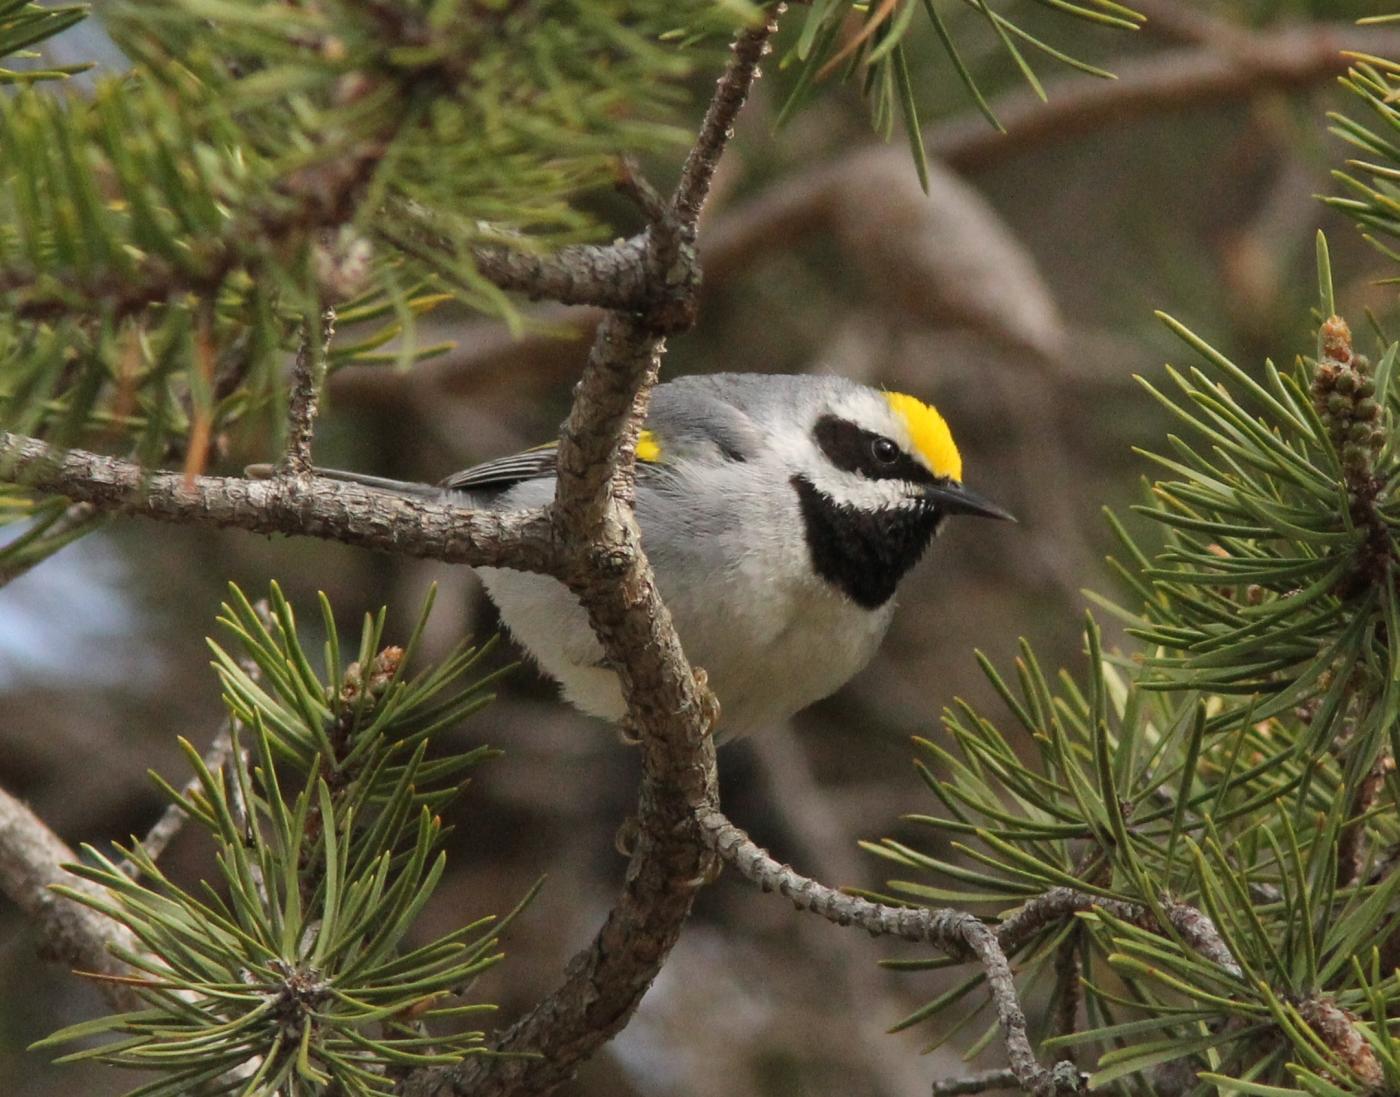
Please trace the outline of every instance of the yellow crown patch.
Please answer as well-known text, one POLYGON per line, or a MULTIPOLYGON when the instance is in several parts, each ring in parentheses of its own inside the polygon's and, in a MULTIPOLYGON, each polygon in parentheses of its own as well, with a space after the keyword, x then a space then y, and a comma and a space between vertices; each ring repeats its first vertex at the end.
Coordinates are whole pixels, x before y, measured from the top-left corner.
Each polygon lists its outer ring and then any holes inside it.
POLYGON ((883 394, 892 410, 905 424, 913 446, 935 475, 962 482, 962 458, 953 440, 951 432, 944 418, 933 407, 914 397, 901 393, 887 392, 883 394))

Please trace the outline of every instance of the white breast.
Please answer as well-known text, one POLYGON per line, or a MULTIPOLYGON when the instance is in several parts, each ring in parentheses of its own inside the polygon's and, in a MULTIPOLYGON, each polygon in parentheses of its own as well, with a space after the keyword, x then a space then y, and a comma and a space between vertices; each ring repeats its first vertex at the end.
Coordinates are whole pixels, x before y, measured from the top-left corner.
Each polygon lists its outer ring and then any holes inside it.
MULTIPOLYGON (((638 517, 661 592, 672 614, 688 659, 706 672, 723 711, 717 733, 722 739, 763 730, 835 691, 869 662, 889 626, 894 602, 872 611, 858 606, 812 573, 795 501, 748 493, 749 479, 739 477, 713 516, 691 505, 680 516, 667 509, 658 520, 657 507, 675 507, 674 500, 639 499, 638 517), (668 535, 660 541, 646 532, 665 521, 668 535)), ((560 681, 565 698, 587 713, 616 722, 626 710, 616 674, 602 665, 602 653, 581 608, 563 585, 549 577, 485 568, 479 572, 507 627, 549 675, 560 681)))

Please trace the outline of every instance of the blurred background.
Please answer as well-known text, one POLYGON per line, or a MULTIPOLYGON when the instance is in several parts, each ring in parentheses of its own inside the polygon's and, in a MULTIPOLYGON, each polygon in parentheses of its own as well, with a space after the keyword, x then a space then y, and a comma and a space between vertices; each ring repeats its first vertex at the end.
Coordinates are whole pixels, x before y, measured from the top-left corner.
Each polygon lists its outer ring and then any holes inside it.
MULTIPOLYGON (((1132 378, 1192 357, 1152 315, 1167 310, 1250 370, 1311 350, 1314 232, 1328 231, 1341 300, 1356 329, 1394 312, 1394 290, 1370 282, 1381 265, 1352 228, 1318 202, 1347 149, 1326 133, 1326 111, 1356 109, 1336 82, 1339 47, 1398 54, 1388 31, 1358 31, 1349 21, 1381 10, 1371 2, 1150 3, 1142 32, 1095 32, 1019 4, 1017 21, 1120 75, 1116 84, 1042 65, 1050 104, 1036 104, 979 16, 948 5, 963 55, 1009 134, 998 136, 976 112, 929 35, 915 38, 917 100, 930 121, 931 196, 923 196, 902 138, 880 144, 853 89, 832 82, 781 129, 775 123, 789 83, 777 62, 797 25, 789 26, 725 163, 702 239, 707 279, 700 326, 672 343, 665 375, 722 370, 838 373, 933 400, 954 427, 972 486, 1016 512, 1020 525, 954 522, 900 592, 901 612, 879 658, 844 690, 782 727, 719 752, 728 813, 778 856, 829 883, 880 888, 884 867, 855 842, 892 835, 930 843, 902 814, 939 810, 910 765, 910 736, 940 737, 939 712, 959 696, 1000 715, 972 657, 975 648, 1006 666, 1024 635, 1047 665, 1076 665, 1085 587, 1116 594, 1103 558, 1113 547, 1100 508, 1125 512, 1150 468, 1131 448, 1162 443, 1167 418, 1132 378)), ((429 583, 440 584, 429 647, 440 654, 465 633, 486 639, 498 624, 471 571, 319 544, 116 522, 0 591, 0 776, 71 843, 142 834, 163 807, 146 769, 184 781, 175 735, 208 745, 222 712, 205 644, 229 579, 256 597, 274 577, 298 606, 324 589, 350 629, 365 610, 391 606, 390 639, 404 635, 429 583)), ((561 1093, 647 1096, 925 1094, 932 1079, 964 1071, 955 1057, 981 1030, 976 1024, 927 1057, 930 1029, 883 1034, 941 987, 943 975, 884 972, 876 961, 916 953, 802 916, 726 876, 700 896, 695 917, 634 1022, 561 1093)), ((453 733, 457 743, 501 746, 456 809, 450 877, 422 924, 424 938, 488 912, 504 912, 543 874, 546 888, 507 938, 508 961, 485 974, 475 992, 507 1022, 554 985, 568 957, 588 941, 613 898, 625 868, 613 836, 632 808, 638 761, 609 728, 573 713, 526 664, 504 681, 498 702, 453 733)), ((595 319, 584 310, 540 309, 524 338, 465 313, 434 312, 419 339, 455 341, 452 352, 405 372, 355 366, 334 377, 317 440, 317 463, 429 482, 473 462, 555 437, 595 319)), ((15 1097, 119 1093, 134 1082, 102 1068, 54 1067, 25 1044, 101 1008, 94 992, 35 958, 33 934, 10 907, 0 908, 0 1091, 15 1097)), ((106 56, 96 20, 54 43, 62 61, 106 56)), ((190 832, 166 856, 180 875, 200 873, 207 851, 190 832)), ((271 440, 228 456, 224 472, 273 455, 271 440)), ((674 179, 678 157, 644 165, 659 185, 674 179)), ((694 82, 696 117, 712 73, 694 82)), ((618 233, 637 227, 618 202, 618 233)), ((997 1066, 995 1045, 974 1066, 997 1066)))

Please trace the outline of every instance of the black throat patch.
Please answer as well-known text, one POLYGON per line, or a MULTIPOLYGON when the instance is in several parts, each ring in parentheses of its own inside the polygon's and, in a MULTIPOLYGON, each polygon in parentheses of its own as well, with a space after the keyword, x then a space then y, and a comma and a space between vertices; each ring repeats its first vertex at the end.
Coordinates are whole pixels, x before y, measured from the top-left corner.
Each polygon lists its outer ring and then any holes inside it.
POLYGON ((798 495, 811 560, 816 573, 862 607, 873 610, 880 607, 892 597, 900 580, 925 552, 943 517, 935 507, 891 507, 870 511, 837 502, 799 474, 790 480, 798 495))

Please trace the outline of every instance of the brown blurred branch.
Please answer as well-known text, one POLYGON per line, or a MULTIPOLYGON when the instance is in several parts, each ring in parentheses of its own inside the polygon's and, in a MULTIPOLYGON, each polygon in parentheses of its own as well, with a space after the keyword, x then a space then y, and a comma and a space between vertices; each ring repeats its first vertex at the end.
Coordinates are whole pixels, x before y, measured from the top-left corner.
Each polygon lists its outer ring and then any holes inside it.
MULTIPOLYGON (((33 921, 42 938, 41 955, 99 975, 123 977, 131 970, 109 950, 114 945, 135 952, 140 948, 125 928, 94 910, 51 890, 56 883, 96 896, 105 895, 103 888, 66 872, 61 866, 78 858, 28 807, 0 788, 0 890, 33 921)), ((142 1003, 125 983, 101 978, 95 984, 114 1009, 137 1009, 142 1003)))
POLYGON ((1250 29, 1194 7, 1182 0, 1135 0, 1134 9, 1146 18, 1141 29, 1146 33, 1173 42, 1207 46, 1226 55, 1238 51, 1251 34, 1250 29))
MULTIPOLYGON (((1162 51, 1120 63, 1115 81, 1080 75, 1063 79, 1047 87, 1048 102, 1043 103, 1027 88, 1008 93, 991 105, 1006 133, 996 133, 976 112, 930 126, 924 137, 929 156, 962 173, 981 170, 1042 145, 1147 116, 1182 111, 1205 104, 1218 105, 1266 92, 1307 88, 1346 71, 1346 49, 1387 55, 1400 51, 1400 32, 1328 24, 1283 29, 1239 32, 1238 45, 1228 56, 1214 44, 1162 51)), ((753 266, 756 256, 788 248, 796 238, 826 226, 840 188, 860 176, 858 164, 884 150, 874 145, 781 183, 728 214, 709 231, 702 251, 707 277, 718 281, 753 266)))

